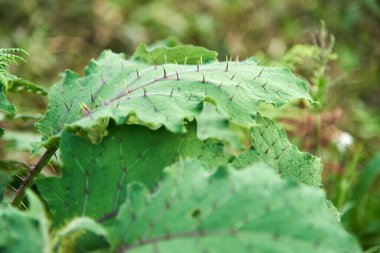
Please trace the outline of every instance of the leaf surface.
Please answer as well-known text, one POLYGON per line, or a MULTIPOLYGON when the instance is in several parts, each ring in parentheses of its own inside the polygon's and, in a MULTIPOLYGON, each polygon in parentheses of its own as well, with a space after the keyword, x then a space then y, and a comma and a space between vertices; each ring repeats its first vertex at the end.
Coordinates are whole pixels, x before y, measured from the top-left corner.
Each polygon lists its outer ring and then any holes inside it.
POLYGON ((252 148, 238 157, 233 161, 233 165, 238 168, 243 168, 257 162, 265 162, 275 169, 282 177, 311 185, 321 186, 321 182, 322 164, 320 159, 308 153, 299 151, 297 147, 289 142, 285 131, 278 126, 275 122, 258 114, 256 119, 257 125, 251 128, 252 148))
POLYGON ((63 173, 62 178, 51 177, 38 181, 37 185, 52 214, 53 226, 59 225, 74 217, 81 216, 88 216, 98 220, 107 219, 115 214, 120 204, 125 198, 125 188, 128 183, 136 181, 146 184, 149 188, 153 188, 161 176, 163 168, 182 158, 190 157, 202 160, 209 165, 217 166, 226 163, 231 157, 224 153, 222 144, 210 140, 203 142, 197 139, 195 126, 189 126, 188 134, 173 134, 162 128, 154 132, 144 127, 135 125, 118 127, 113 125, 108 129, 109 135, 98 145, 91 144, 89 140, 66 131, 63 135, 60 143, 61 157, 63 165, 63 173))
POLYGON ((49 253, 49 239, 48 235, 47 222, 42 204, 35 195, 28 192, 29 208, 27 212, 19 210, 9 205, 4 205, 0 206, 0 252, 7 253, 18 253, 22 252, 35 253, 49 253))
POLYGON ((5 112, 10 114, 14 114, 16 112, 15 108, 8 100, 5 94, 5 86, 3 86, 0 82, 0 110, 4 111, 5 112))
POLYGON ((214 62, 198 65, 171 64, 157 65, 151 65, 136 61, 126 61, 123 55, 105 51, 100 56, 98 60, 92 60, 85 71, 85 76, 81 77, 72 71, 66 71, 61 81, 52 87, 49 93, 49 108, 46 115, 36 126, 42 134, 45 142, 44 146, 55 145, 63 130, 67 128, 73 132, 78 132, 91 139, 93 143, 98 143, 106 134, 106 128, 110 118, 114 119, 118 125, 127 123, 143 125, 153 129, 157 129, 164 125, 169 131, 176 133, 182 133, 186 132, 185 121, 191 121, 202 112, 205 102, 214 104, 220 114, 227 119, 239 124, 250 127, 254 120, 252 116, 256 114, 257 106, 261 103, 268 103, 279 106, 291 100, 303 98, 311 100, 305 83, 293 75, 289 70, 283 68, 261 67, 253 59, 242 62, 214 62))
POLYGON ((149 48, 144 44, 140 44, 131 59, 134 60, 149 64, 162 64, 166 63, 191 64, 205 63, 215 61, 217 56, 217 52, 208 50, 208 49, 202 47, 190 45, 180 45, 173 47, 166 47, 168 46, 161 47, 149 48))
POLYGON ((140 253, 145 252, 219 252, 274 252, 291 253, 296 252, 325 253, 348 252, 353 253, 361 251, 357 243, 329 213, 322 190, 282 179, 272 170, 262 164, 240 170, 228 169, 220 169, 213 173, 205 169, 201 163, 194 161, 186 161, 169 167, 166 171, 166 176, 155 193, 150 193, 140 184, 132 184, 128 190, 129 194, 116 219, 109 229, 111 242, 116 252, 140 253))
POLYGON ((54 252, 73 252, 74 248, 77 244, 81 236, 86 232, 90 232, 98 236, 105 237, 107 236, 107 231, 102 225, 87 217, 80 217, 73 219, 66 225, 56 233, 53 243, 54 252))

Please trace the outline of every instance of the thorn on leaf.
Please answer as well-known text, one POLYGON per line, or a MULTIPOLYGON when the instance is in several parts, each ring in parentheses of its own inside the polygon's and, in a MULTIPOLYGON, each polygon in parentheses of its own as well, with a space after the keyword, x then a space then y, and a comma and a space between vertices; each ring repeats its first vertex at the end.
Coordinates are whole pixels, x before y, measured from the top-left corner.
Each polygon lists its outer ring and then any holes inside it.
POLYGON ((136 69, 136 74, 138 80, 140 77, 138 69, 136 69))

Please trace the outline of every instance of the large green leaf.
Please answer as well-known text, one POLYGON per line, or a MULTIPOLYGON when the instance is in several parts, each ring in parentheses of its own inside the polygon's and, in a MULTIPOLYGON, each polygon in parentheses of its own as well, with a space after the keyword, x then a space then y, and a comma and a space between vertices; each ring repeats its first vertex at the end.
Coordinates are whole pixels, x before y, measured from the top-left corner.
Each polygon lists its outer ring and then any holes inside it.
POLYGON ((238 168, 243 168, 253 163, 260 161, 264 162, 272 166, 279 174, 285 178, 312 185, 321 186, 321 180, 322 164, 320 159, 305 152, 300 152, 297 147, 289 142, 285 131, 278 126, 275 122, 258 114, 256 119, 257 125, 251 128, 251 135, 253 144, 251 149, 242 154, 233 161, 234 166, 238 168))
POLYGON ((111 117, 118 125, 127 123, 145 125, 152 129, 157 129, 163 125, 170 131, 176 133, 185 133, 185 120, 190 121, 202 111, 204 102, 214 103, 218 111, 227 119, 242 125, 251 126, 258 105, 262 102, 269 103, 279 106, 291 100, 302 98, 311 99, 306 86, 304 82, 294 76, 289 70, 282 68, 263 67, 258 65, 256 61, 250 59, 243 62, 212 62, 207 64, 193 65, 165 64, 160 66, 147 64, 137 61, 127 61, 122 54, 116 54, 109 51, 104 51, 97 61, 92 60, 85 71, 85 76, 81 77, 72 71, 66 71, 61 81, 52 87, 49 93, 49 108, 46 115, 36 126, 42 134, 46 146, 55 144, 65 127, 88 137, 96 144, 106 134, 105 130, 111 117))
POLYGON ((64 166, 62 178, 49 178, 38 181, 37 185, 51 212, 54 226, 60 224, 73 217, 86 215, 98 219, 102 219, 115 212, 125 197, 124 186, 133 181, 142 182, 152 189, 162 174, 162 169, 178 159, 188 157, 199 158, 207 164, 215 166, 226 163, 231 156, 225 154, 223 145, 210 140, 203 142, 197 139, 195 125, 191 126, 187 134, 173 134, 162 128, 155 131, 137 125, 117 127, 113 125, 108 129, 109 135, 98 145, 91 144, 89 140, 66 131, 63 135, 60 143, 61 157, 64 166))
POLYGON ((0 252, 5 253, 18 253, 22 252, 35 253, 50 253, 49 246, 48 225, 43 206, 35 195, 28 193, 29 209, 27 212, 21 211, 11 206, 0 206, 0 252))
POLYGON ((357 243, 330 214, 326 205, 323 191, 317 188, 298 184, 281 178, 270 169, 261 164, 240 170, 228 169, 219 169, 214 174, 206 170, 199 161, 185 161, 168 168, 166 176, 156 192, 150 194, 142 184, 133 184, 128 189, 128 197, 113 223, 109 227, 109 238, 115 252, 141 253, 146 252, 216 252, 220 253, 241 252, 279 252, 283 253, 306 252, 334 253, 339 252, 355 253, 361 251, 357 243))

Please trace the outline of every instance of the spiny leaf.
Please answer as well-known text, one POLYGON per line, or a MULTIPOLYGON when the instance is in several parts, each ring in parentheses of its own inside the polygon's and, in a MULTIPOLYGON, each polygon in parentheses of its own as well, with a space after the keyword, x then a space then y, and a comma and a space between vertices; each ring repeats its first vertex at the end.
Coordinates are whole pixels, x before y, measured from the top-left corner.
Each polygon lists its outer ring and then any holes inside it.
POLYGON ((202 47, 190 45, 182 45, 174 47, 161 47, 149 48, 144 44, 140 44, 133 55, 131 60, 134 60, 149 64, 164 64, 168 63, 189 64, 200 64, 201 62, 206 63, 210 62, 215 61, 217 56, 217 52, 208 50, 208 49, 202 47))
POLYGON ((149 65, 136 61, 126 61, 122 55, 104 51, 97 61, 91 61, 85 72, 85 76, 81 77, 72 71, 66 71, 61 81, 53 86, 49 94, 49 109, 46 115, 36 126, 42 134, 46 146, 55 144, 64 128, 80 133, 90 138, 94 143, 99 142, 104 135, 110 118, 114 119, 118 125, 127 123, 145 125, 152 129, 157 129, 163 125, 170 131, 176 133, 185 133, 185 120, 190 121, 202 112, 204 102, 213 103, 219 112, 227 119, 239 124, 250 126, 255 121, 251 118, 256 112, 257 106, 263 102, 279 106, 291 100, 302 98, 311 100, 305 83, 283 68, 262 67, 252 60, 230 63, 226 72, 226 63, 220 62, 214 62, 206 64, 188 65, 165 64, 160 66, 154 65, 149 65))
POLYGON ((191 157, 201 159, 207 164, 215 166, 226 163, 230 156, 225 154, 222 145, 212 141, 201 142, 197 139, 195 126, 189 127, 189 133, 180 135, 170 133, 164 129, 153 131, 141 126, 112 126, 108 129, 109 135, 98 145, 91 144, 88 140, 65 131, 60 142, 61 157, 63 165, 63 173, 62 178, 47 178, 37 182, 38 189, 47 203, 52 214, 53 226, 59 225, 71 218, 84 215, 101 220, 112 217, 125 197, 124 186, 133 181, 143 182, 150 188, 154 187, 161 175, 164 167, 181 158, 191 157))
POLYGON ((238 168, 243 168, 253 163, 264 162, 272 166, 282 177, 311 185, 321 186, 321 178, 322 166, 320 159, 305 152, 300 152, 296 146, 290 143, 284 130, 277 126, 275 122, 258 114, 256 119, 257 125, 251 128, 251 135, 253 142, 252 148, 238 157, 233 161, 233 165, 238 168))
POLYGON ((22 252, 35 253, 50 253, 50 247, 47 226, 47 220, 45 216, 43 207, 38 198, 30 192, 27 192, 29 203, 29 209, 27 212, 21 211, 11 206, 5 206, 7 205, 0 206, 0 251, 6 253, 18 253, 22 252))
POLYGON ((8 188, 8 185, 11 183, 13 178, 17 175, 19 176, 28 172, 29 168, 25 163, 23 163, 15 161, 7 161, 2 160, 1 162, 0 160, 0 204, 2 201, 6 201, 5 194, 8 188))
POLYGON ((128 189, 128 197, 114 221, 109 227, 109 238, 115 252, 164 252, 168 253, 175 252, 280 252, 286 253, 297 252, 324 253, 347 252, 361 252, 357 243, 329 213, 322 190, 282 179, 270 169, 262 165, 258 165, 240 170, 220 169, 213 173, 208 172, 198 161, 187 161, 168 167, 166 176, 155 193, 150 193, 141 184, 133 184, 128 189))

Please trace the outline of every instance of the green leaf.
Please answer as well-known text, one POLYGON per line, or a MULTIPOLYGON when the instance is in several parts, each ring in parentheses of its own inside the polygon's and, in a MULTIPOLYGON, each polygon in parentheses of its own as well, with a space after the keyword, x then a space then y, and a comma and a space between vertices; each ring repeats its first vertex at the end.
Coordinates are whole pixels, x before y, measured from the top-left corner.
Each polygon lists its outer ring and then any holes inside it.
POLYGON ((85 76, 81 77, 72 71, 66 71, 61 81, 52 87, 49 93, 49 109, 45 117, 35 125, 44 136, 45 146, 54 145, 65 127, 75 132, 80 132, 91 139, 94 143, 99 142, 104 135, 110 118, 114 119, 118 125, 127 123, 145 125, 152 129, 157 129, 163 125, 169 130, 175 133, 185 133, 185 120, 190 121, 202 111, 204 101, 212 103, 224 117, 237 123, 249 126, 254 122, 251 115, 255 115, 257 107, 261 102, 269 103, 279 106, 291 100, 302 98, 311 99, 306 86, 304 82, 297 78, 288 69, 265 67, 259 66, 255 61, 249 60, 242 62, 228 62, 228 71, 225 71, 227 63, 215 62, 198 66, 169 64, 158 66, 149 65, 136 61, 125 61, 123 55, 105 51, 100 56, 97 61, 91 61, 85 72, 85 76))
POLYGON ((282 179, 270 169, 263 165, 258 165, 240 170, 228 169, 219 169, 214 174, 206 170, 199 161, 187 161, 168 167, 166 176, 155 193, 151 193, 141 184, 132 184, 128 190, 128 197, 113 223, 109 228, 109 237, 114 251, 131 253, 138 252, 211 252, 306 252, 310 253, 361 252, 357 243, 330 214, 325 202, 325 196, 322 190, 282 179))
POLYGON ((206 103, 202 112, 196 117, 197 125, 197 135, 199 139, 204 140, 211 138, 219 140, 224 140, 234 148, 237 149, 241 149, 242 147, 239 138, 238 133, 233 129, 228 120, 219 113, 214 105, 206 103))
POLYGON ((0 128, 0 137, 4 135, 5 131, 3 128, 0 128))
POLYGON ((0 169, 0 203, 2 203, 4 198, 4 194, 5 194, 7 187, 8 189, 8 184, 10 183, 12 178, 7 174, 3 172, 0 169))
POLYGON ((223 145, 214 141, 201 142, 197 139, 195 125, 189 127, 189 134, 173 134, 162 128, 156 131, 152 131, 144 127, 134 125, 117 127, 113 125, 108 130, 109 134, 100 144, 94 145, 84 138, 65 131, 60 142, 61 157, 63 165, 63 173, 62 178, 49 178, 38 181, 37 186, 43 198, 46 202, 52 214, 53 226, 59 225, 74 217, 86 215, 95 219, 105 219, 117 210, 120 204, 126 198, 124 189, 129 182, 136 181, 142 182, 152 189, 161 176, 163 168, 182 158, 190 157, 202 159, 206 164, 216 166, 227 163, 231 156, 224 154, 223 145))
POLYGON ((12 181, 13 178, 17 175, 24 175, 29 171, 29 167, 24 163, 13 161, 1 160, 0 163, 0 204, 3 200, 4 202, 8 200, 7 198, 8 194, 5 194, 8 188, 8 186, 12 181))
POLYGON ((18 253, 22 252, 35 253, 49 253, 49 246, 50 248, 48 233, 48 225, 47 220, 44 215, 44 210, 42 204, 35 195, 31 194, 31 192, 27 192, 29 203, 29 212, 21 211, 11 206, 4 205, 0 206, 0 251, 6 253, 18 253))
POLYGON ((140 44, 133 55, 132 60, 138 61, 149 64, 163 64, 167 63, 190 64, 200 64, 201 62, 206 63, 211 62, 216 60, 217 56, 217 52, 208 50, 208 49, 202 47, 190 45, 181 45, 173 47, 159 47, 149 48, 144 44, 140 44))
MULTIPOLYGON (((179 41, 173 38, 168 38, 168 39, 155 43, 147 48, 143 43, 138 47, 135 53, 132 57, 132 59, 139 60, 146 63, 153 64, 174 63, 183 64, 187 61, 187 64, 199 64, 202 58, 202 62, 211 62, 216 60, 217 54, 204 48, 192 46, 193 45, 179 46, 179 41), (187 59, 188 54, 192 56, 190 59, 187 59)), ((213 138, 226 141, 228 143, 233 147, 237 149, 241 148, 241 143, 240 143, 236 133, 230 128, 229 121, 219 113, 213 105, 209 103, 205 103, 203 111, 196 117, 197 125, 198 137, 202 140, 213 138)))
POLYGON ((9 103, 7 99, 6 94, 8 87, 8 83, 13 80, 17 78, 16 76, 12 75, 9 71, 9 64, 16 64, 20 61, 26 62, 24 58, 18 55, 19 54, 29 55, 26 51, 16 48, 0 48, 0 110, 13 115, 16 111, 13 105, 9 103))
POLYGON ((46 94, 47 96, 47 91, 42 87, 27 80, 19 78, 16 78, 8 82, 7 86, 8 86, 7 90, 9 91, 7 92, 12 92, 27 91, 25 92, 36 94, 45 96, 46 94))
POLYGON ((365 168, 365 169, 361 171, 360 176, 354 190, 352 195, 351 200, 356 202, 364 199, 376 181, 376 179, 380 177, 380 154, 377 154, 369 163, 365 168))
POLYGON ((24 131, 23 132, 19 131, 7 131, 4 135, 2 139, 9 143, 7 149, 9 149, 13 151, 22 151, 31 152, 32 150, 32 144, 38 142, 40 139, 40 135, 32 132, 28 132, 24 131))
POLYGON ((8 100, 4 92, 4 86, 1 85, 1 82, 0 85, 0 110, 4 111, 5 112, 10 114, 14 114, 16 112, 15 108, 8 100))
POLYGON ((75 247, 77 243, 77 239, 86 232, 91 232, 96 235, 101 236, 105 238, 107 236, 107 232, 105 228, 101 225, 93 220, 87 217, 82 217, 78 218, 73 218, 66 226, 59 230, 55 236, 53 244, 54 252, 73 252, 73 247, 75 247))
POLYGON ((243 168, 260 161, 268 164, 276 170, 282 177, 311 185, 321 186, 321 179, 322 165, 319 158, 316 157, 305 152, 300 152, 296 146, 290 143, 284 130, 277 126, 275 122, 258 114, 256 120, 257 126, 252 127, 251 132, 252 142, 253 140, 252 148, 238 157, 233 161, 233 165, 238 168, 243 168))

